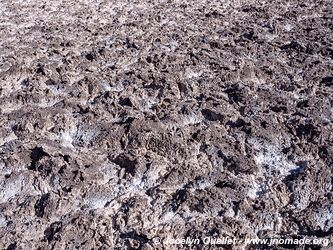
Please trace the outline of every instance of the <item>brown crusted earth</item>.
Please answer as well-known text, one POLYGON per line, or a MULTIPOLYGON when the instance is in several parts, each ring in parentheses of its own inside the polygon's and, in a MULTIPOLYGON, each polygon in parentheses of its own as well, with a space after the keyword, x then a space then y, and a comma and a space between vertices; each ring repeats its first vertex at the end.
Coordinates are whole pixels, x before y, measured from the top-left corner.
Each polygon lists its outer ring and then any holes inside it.
MULTIPOLYGON (((0 0, 0 249, 147 249, 206 249, 210 246, 187 246, 165 245, 165 238, 196 238, 229 236, 235 238, 326 238, 332 240, 333 228, 332 182, 333 148, 332 120, 333 110, 333 5, 331 0, 256 1, 252 0, 200 1, 70 1, 0 0)), ((237 244, 223 249, 304 249, 306 246, 248 246, 237 244)), ((331 249, 330 246, 307 246, 307 249, 331 249)))

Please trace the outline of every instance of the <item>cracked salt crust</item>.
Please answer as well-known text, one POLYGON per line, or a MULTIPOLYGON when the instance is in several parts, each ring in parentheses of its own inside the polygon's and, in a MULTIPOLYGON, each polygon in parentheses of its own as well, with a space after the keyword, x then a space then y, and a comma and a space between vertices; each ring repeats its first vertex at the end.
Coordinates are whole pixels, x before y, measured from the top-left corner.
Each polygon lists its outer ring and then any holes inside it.
POLYGON ((121 83, 117 83, 119 84, 114 85, 116 86, 110 87, 110 91, 115 92, 122 92, 124 89, 124 85, 121 83))
POLYGON ((94 138, 98 135, 98 131, 97 129, 83 128, 79 126, 75 132, 73 130, 74 140, 73 140, 76 144, 78 141, 82 141, 84 145, 84 146, 88 146, 94 138))
POLYGON ((37 104, 35 105, 40 107, 42 108, 45 108, 54 106, 58 101, 57 99, 53 100, 41 99, 41 101, 37 104))
POLYGON ((24 179, 21 175, 17 177, 16 180, 10 180, 2 183, 0 187, 0 202, 5 202, 12 198, 21 193, 24 187, 24 183, 23 185, 24 179))
POLYGON ((292 170, 296 170, 299 166, 298 166, 291 162, 287 160, 281 151, 280 146, 275 145, 265 142, 261 142, 253 138, 252 138, 247 141, 254 147, 254 149, 258 152, 254 155, 254 159, 257 165, 261 167, 261 171, 271 176, 274 172, 278 172, 280 178, 290 174, 292 170))
POLYGON ((87 199, 85 199, 85 204, 87 205, 92 209, 99 209, 104 208, 108 201, 110 200, 108 196, 102 195, 98 195, 100 196, 94 196, 90 197, 87 199))
POLYGON ((267 189, 267 185, 265 183, 257 181, 255 176, 253 175, 251 175, 252 184, 251 182, 250 187, 250 189, 248 191, 248 197, 252 198, 250 199, 255 199, 261 196, 267 189))
POLYGON ((214 183, 213 183, 209 181, 199 181, 192 189, 191 187, 191 192, 195 192, 197 190, 205 190, 207 188, 214 186, 214 183))
POLYGON ((3 138, 0 137, 0 146, 1 146, 13 140, 14 140, 18 139, 14 132, 11 133, 7 136, 3 138))
POLYGON ((290 24, 286 24, 284 27, 284 28, 287 32, 291 31, 294 27, 294 26, 290 24))
POLYGON ((74 148, 73 143, 74 139, 72 133, 71 133, 67 131, 66 131, 62 133, 61 132, 60 141, 61 139, 61 144, 66 147, 73 148, 74 148))
POLYGON ((0 226, 1 228, 6 227, 7 227, 7 220, 4 218, 6 217, 0 216, 0 226))
POLYGON ((202 122, 203 120, 203 119, 202 115, 190 114, 186 116, 185 115, 182 125, 184 126, 197 124, 202 122))
POLYGON ((331 207, 326 209, 322 209, 318 211, 315 215, 315 218, 316 224, 321 230, 325 230, 325 228, 331 228, 333 225, 333 206, 331 207))
POLYGON ((293 170, 297 169, 299 167, 298 166, 286 160, 284 156, 282 154, 276 147, 272 146, 268 146, 263 149, 263 151, 258 153, 254 158, 257 164, 267 169, 270 175, 272 170, 277 170, 281 177, 288 175, 293 170))

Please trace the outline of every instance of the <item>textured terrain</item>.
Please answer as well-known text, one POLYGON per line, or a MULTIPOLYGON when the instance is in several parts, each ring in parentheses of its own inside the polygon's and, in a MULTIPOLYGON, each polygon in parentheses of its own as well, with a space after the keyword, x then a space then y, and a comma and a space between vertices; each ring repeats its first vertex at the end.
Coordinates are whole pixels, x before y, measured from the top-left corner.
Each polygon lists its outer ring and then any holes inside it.
MULTIPOLYGON (((183 246, 164 245, 165 238, 194 238, 225 236, 236 238, 333 238, 332 166, 333 162, 333 9, 332 0, 255 1, 251 0, 112 1, 33 1, 0 1, 0 249, 178 249, 183 246)), ((268 247, 235 245, 224 249, 268 249, 268 247)), ((302 249, 306 246, 281 246, 271 249, 302 249)), ((311 246, 307 249, 333 249, 327 247, 311 246)))

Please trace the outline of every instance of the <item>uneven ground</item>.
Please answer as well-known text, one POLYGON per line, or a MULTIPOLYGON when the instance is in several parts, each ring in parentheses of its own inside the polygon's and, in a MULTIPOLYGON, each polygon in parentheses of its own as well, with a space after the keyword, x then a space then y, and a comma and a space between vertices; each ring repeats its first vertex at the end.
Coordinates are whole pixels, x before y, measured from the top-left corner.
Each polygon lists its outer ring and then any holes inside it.
MULTIPOLYGON (((257 1, 250 0, 130 1, 70 1, 0 0, 0 249, 177 249, 181 247, 162 243, 165 238, 195 238, 225 236, 239 238, 300 237, 333 239, 332 171, 333 159, 333 4, 331 0, 257 1)), ((225 246, 225 249, 261 249, 257 246, 225 246)), ((307 249, 333 249, 327 246, 307 249)), ((305 247, 288 246, 293 249, 305 247)))

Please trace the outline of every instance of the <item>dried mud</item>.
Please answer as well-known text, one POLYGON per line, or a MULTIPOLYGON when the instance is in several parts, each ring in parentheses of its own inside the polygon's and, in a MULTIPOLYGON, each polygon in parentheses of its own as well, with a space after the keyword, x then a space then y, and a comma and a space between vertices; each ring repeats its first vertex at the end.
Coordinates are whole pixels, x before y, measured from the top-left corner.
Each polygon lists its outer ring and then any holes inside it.
MULTIPOLYGON (((238 238, 332 238, 333 229, 332 180, 333 131, 332 127, 333 101, 333 5, 331 1, 252 1, 203 1, 7 1, 1 0, 0 8, 0 249, 180 249, 215 249, 219 246, 187 246, 166 245, 164 239, 171 238, 233 237, 238 238)), ((223 249, 303 249, 307 246, 247 246, 238 244, 223 249)), ((308 249, 329 249, 330 247, 308 246, 308 249)))

